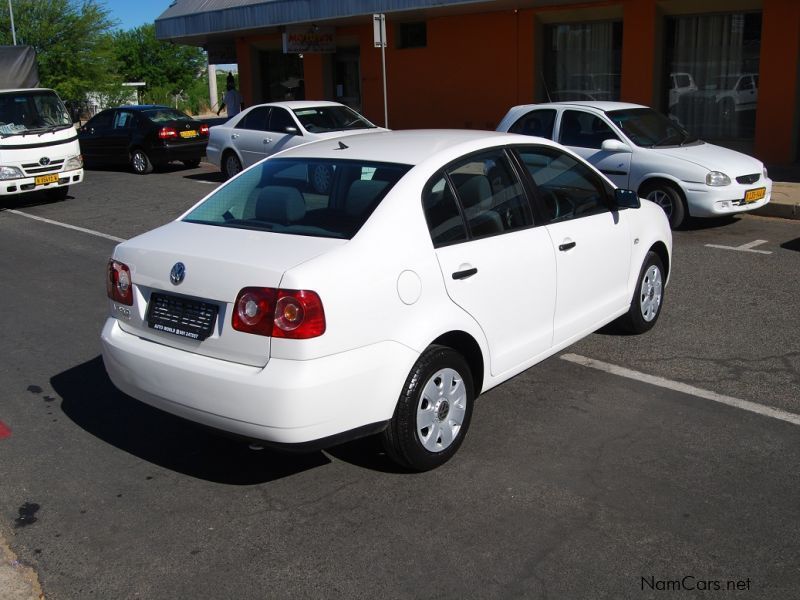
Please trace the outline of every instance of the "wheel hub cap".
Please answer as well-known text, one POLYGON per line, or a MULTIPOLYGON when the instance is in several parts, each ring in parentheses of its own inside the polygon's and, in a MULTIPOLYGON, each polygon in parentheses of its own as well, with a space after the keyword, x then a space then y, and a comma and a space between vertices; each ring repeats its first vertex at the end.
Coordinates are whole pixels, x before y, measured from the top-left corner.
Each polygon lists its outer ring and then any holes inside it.
POLYGON ((440 452, 449 447, 458 436, 466 414, 467 402, 467 391, 461 375, 455 370, 451 368, 444 368, 435 372, 423 387, 417 407, 416 427, 417 437, 419 441, 425 449, 431 452, 440 452))

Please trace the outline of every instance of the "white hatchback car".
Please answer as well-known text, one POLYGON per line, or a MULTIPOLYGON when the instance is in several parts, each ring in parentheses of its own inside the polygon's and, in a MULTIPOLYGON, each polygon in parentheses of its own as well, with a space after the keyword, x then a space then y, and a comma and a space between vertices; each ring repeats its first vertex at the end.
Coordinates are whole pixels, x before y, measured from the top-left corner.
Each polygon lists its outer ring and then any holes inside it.
POLYGON ((659 317, 671 263, 671 233, 663 211, 651 202, 641 204, 634 192, 616 189, 590 165, 552 142, 487 132, 437 130, 389 132, 318 142, 291 149, 255 165, 217 189, 175 221, 118 245, 109 261, 107 281, 110 315, 102 332, 103 359, 111 379, 120 390, 163 410, 249 439, 308 448, 330 446, 351 438, 380 433, 391 458, 414 471, 435 468, 453 455, 466 434, 476 397, 617 318, 637 333, 650 329, 659 317), (307 176, 309 164, 327 165, 334 175, 328 193, 315 192, 307 176))
POLYGON ((639 195, 660 205, 667 215, 673 228, 679 227, 687 216, 700 217, 716 217, 757 209, 770 202, 772 183, 762 162, 744 154, 701 141, 687 132, 677 123, 648 107, 620 102, 567 102, 514 106, 505 116, 497 127, 498 131, 526 134, 556 140, 588 161, 611 179, 617 186, 635 190, 639 195))
MULTIPOLYGON (((209 161, 221 169, 223 176, 227 179, 264 158, 288 148, 314 141, 347 135, 387 130, 373 124, 360 114, 348 107, 339 103, 326 101, 286 101, 252 106, 222 124, 211 128, 206 154, 209 161)), ((325 191, 330 183, 331 173, 321 165, 314 165, 310 173, 314 186, 320 191, 325 191)))

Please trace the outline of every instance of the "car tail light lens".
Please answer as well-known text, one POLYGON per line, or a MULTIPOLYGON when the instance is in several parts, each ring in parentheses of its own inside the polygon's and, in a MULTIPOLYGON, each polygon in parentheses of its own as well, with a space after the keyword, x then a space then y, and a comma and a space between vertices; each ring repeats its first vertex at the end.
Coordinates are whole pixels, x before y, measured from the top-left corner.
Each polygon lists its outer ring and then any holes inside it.
POLYGON ((109 298, 116 302, 130 306, 133 305, 132 281, 129 267, 123 263, 110 258, 108 263, 107 274, 107 294, 109 298))
POLYGON ((200 135, 204 136, 208 136, 209 134, 209 126, 206 124, 201 124, 199 128, 199 131, 200 135))
POLYGON ((158 133, 158 137, 163 140, 168 139, 176 138, 178 135, 177 131, 173 128, 169 127, 162 127, 158 133))
POLYGON ((232 317, 232 325, 235 330, 258 335, 292 339, 306 339, 321 336, 326 328, 324 312, 321 300, 315 292, 306 290, 288 290, 269 288, 248 287, 241 290, 237 296, 232 317))

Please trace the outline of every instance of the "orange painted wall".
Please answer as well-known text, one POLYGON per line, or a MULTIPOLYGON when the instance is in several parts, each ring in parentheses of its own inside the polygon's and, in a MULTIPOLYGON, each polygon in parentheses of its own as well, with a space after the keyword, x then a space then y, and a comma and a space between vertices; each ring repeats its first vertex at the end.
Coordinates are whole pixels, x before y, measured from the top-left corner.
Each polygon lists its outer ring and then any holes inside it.
POLYGON ((800 103, 798 77, 800 71, 800 0, 763 0, 763 13, 758 104, 756 114, 755 154, 767 163, 786 164, 797 160, 798 107, 800 103))
POLYGON ((658 71, 655 58, 656 54, 655 46, 657 17, 655 0, 625 0, 623 11, 623 37, 620 100, 653 106, 658 104, 655 95, 655 75, 658 71))

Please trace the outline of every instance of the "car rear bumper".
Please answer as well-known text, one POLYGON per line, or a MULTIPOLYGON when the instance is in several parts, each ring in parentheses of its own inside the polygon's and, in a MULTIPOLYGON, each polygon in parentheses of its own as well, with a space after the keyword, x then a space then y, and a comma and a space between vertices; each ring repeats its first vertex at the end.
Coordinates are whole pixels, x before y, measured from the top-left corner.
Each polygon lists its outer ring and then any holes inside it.
POLYGON ((152 163, 157 163, 184 160, 200 160, 206 153, 207 139, 200 142, 182 143, 159 146, 155 146, 147 153, 152 163))
POLYGON ((103 360, 111 381, 123 392, 141 401, 189 420, 251 439, 282 444, 305 444, 390 419, 405 380, 418 354, 404 345, 393 342, 384 342, 316 359, 302 361, 271 358, 264 368, 248 366, 202 356, 146 340, 122 331, 115 318, 108 318, 101 334, 103 360))
POLYGON ((714 187, 702 185, 684 188, 690 215, 696 217, 715 217, 755 210, 769 203, 771 196, 772 180, 763 178, 753 184, 747 185, 735 183, 728 186, 714 187), (744 203, 745 192, 759 188, 765 188, 765 194, 763 198, 754 202, 744 203))
POLYGON ((35 181, 35 177, 26 177, 17 179, 0 181, 0 196, 17 194, 43 190, 52 190, 57 188, 79 183, 83 180, 84 173, 83 168, 57 173, 59 179, 57 183, 52 183, 40 185, 36 185, 35 181))

